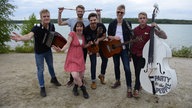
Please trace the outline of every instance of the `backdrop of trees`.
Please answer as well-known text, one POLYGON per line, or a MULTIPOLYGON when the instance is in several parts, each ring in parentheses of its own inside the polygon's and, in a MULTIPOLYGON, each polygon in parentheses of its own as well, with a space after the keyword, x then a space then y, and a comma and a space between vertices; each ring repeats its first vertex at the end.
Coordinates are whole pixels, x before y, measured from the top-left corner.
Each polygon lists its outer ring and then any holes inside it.
MULTIPOLYGON (((192 24, 192 20, 182 20, 168 19, 156 19, 156 22, 159 24, 192 24)), ((114 19, 112 18, 102 18, 102 22, 104 23, 108 23, 112 21, 114 19)), ((127 20, 132 22, 133 23, 138 23, 138 22, 137 18, 124 18, 127 20)), ((22 23, 25 21, 21 20, 13 20, 14 23, 22 23)), ((57 19, 51 19, 51 22, 56 23, 57 23, 57 19)), ((68 18, 63 18, 63 20, 66 20, 68 18)), ((151 22, 151 20, 150 18, 148 22, 151 22)))

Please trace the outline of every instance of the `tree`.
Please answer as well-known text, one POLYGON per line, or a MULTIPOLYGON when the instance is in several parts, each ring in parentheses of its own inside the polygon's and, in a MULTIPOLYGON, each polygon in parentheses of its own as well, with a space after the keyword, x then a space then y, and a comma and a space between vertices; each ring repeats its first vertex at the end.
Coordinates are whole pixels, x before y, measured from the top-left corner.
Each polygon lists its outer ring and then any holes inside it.
MULTIPOLYGON (((38 22, 38 20, 37 20, 35 15, 34 12, 31 16, 30 15, 28 20, 24 20, 24 21, 20 28, 21 28, 21 34, 24 35, 29 33, 34 26, 34 24, 37 24, 38 22)), ((15 47, 15 52, 24 53, 30 53, 34 52, 34 45, 32 44, 34 44, 33 40, 34 42, 33 38, 32 40, 26 41, 24 41, 24 45, 20 46, 20 45, 15 47)))
MULTIPOLYGON (((22 35, 27 34, 30 32, 34 25, 35 24, 39 23, 38 22, 38 21, 34 13, 30 16, 29 15, 29 19, 24 21, 23 25, 21 27, 21 33, 22 35)), ((31 41, 26 41, 24 42, 24 46, 32 46, 33 44, 33 40, 29 40, 31 41)))
POLYGON ((9 3, 9 0, 0 0, 0 53, 6 52, 7 47, 5 43, 6 42, 10 41, 10 39, 9 35, 11 32, 12 30, 17 28, 16 23, 15 25, 9 17, 10 16, 14 16, 13 13, 15 10, 16 6, 13 5, 9 3))

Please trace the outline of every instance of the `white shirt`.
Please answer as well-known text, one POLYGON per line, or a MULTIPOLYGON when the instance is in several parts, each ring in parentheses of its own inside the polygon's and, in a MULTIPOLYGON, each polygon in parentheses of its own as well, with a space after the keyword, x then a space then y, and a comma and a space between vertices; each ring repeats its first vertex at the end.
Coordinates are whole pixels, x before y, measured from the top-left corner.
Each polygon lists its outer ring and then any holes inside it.
MULTIPOLYGON (((122 26, 121 25, 117 25, 116 32, 115 36, 118 36, 120 39, 122 44, 123 42, 124 44, 123 34, 122 30, 122 26)), ((125 45, 121 46, 124 48, 122 49, 125 49, 125 45)))

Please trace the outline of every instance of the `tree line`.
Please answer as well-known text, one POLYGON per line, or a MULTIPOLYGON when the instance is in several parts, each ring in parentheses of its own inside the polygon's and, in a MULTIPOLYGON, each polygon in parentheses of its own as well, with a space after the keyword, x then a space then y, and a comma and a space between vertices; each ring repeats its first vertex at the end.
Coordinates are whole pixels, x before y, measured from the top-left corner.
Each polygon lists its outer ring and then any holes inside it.
MULTIPOLYGON (((156 19, 156 21, 155 22, 159 24, 192 24, 192 20, 183 20, 169 19, 156 19)), ((138 23, 138 19, 136 18, 124 18, 127 20, 133 23, 137 24, 138 23)), ((112 18, 102 18, 102 22, 105 23, 109 23, 113 20, 115 19, 112 18)), ((22 23, 25 21, 23 20, 13 20, 13 22, 17 24, 22 23)), ((51 19, 52 24, 53 23, 57 23, 57 19, 51 19)), ((63 18, 63 20, 69 19, 67 18, 63 18)), ((151 19, 149 19, 148 22, 151 22, 151 19)))

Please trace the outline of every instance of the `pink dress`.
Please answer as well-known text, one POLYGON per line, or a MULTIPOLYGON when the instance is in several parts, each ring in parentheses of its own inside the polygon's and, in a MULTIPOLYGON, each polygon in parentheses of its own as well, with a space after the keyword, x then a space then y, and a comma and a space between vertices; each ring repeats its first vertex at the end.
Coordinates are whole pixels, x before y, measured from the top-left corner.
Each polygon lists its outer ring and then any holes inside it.
POLYGON ((70 32, 69 36, 73 37, 72 38, 72 41, 68 50, 65 63, 64 66, 64 70, 67 72, 84 72, 85 68, 85 64, 83 51, 82 47, 83 48, 85 42, 84 35, 82 38, 82 44, 80 44, 78 37, 77 37, 75 32, 70 32))

